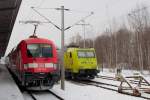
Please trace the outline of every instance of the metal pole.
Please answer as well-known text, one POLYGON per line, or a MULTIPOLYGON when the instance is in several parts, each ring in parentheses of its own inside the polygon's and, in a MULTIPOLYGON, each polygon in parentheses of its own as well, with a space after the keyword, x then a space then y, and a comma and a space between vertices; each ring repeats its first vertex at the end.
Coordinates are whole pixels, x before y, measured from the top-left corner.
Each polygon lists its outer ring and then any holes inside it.
POLYGON ((85 21, 83 19, 82 23, 83 21, 83 29, 84 41, 84 49, 85 47, 85 21))
POLYGON ((61 89, 64 90, 65 90, 65 79, 64 66, 64 6, 61 6, 61 52, 62 56, 60 57, 62 57, 61 64, 61 89))
POLYGON ((37 35, 36 34, 37 26, 39 25, 35 24, 34 25, 34 31, 33 36, 37 35))

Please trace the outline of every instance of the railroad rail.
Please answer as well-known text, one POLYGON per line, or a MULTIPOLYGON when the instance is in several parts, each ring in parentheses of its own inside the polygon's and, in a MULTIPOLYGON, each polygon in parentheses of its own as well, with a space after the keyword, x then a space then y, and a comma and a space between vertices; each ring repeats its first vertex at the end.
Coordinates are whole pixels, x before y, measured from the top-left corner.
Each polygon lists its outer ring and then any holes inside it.
POLYGON ((31 91, 27 90, 25 91, 30 95, 33 100, 37 100, 37 99, 33 94, 31 91))
MULTIPOLYGON (((100 76, 102 75, 95 77, 98 78, 109 80, 117 81, 121 82, 122 81, 117 79, 117 78, 109 76, 100 76)), ((139 81, 137 80, 130 80, 129 79, 130 83, 135 84, 139 84, 139 81)), ((147 82, 142 81, 140 84, 146 86, 147 86, 147 82)))
MULTIPOLYGON (((34 95, 34 91, 35 93, 36 91, 25 90, 30 97, 34 100, 39 100, 39 97, 37 97, 34 95)), ((42 92, 47 92, 51 94, 55 97, 60 100, 64 100, 64 98, 63 98, 57 94, 50 90, 47 90, 42 92)))
POLYGON ((97 78, 99 78, 103 79, 116 81, 120 82, 120 86, 118 86, 118 92, 120 93, 127 94, 135 96, 139 96, 139 97, 143 94, 141 93, 145 93, 150 94, 150 83, 143 77, 139 75, 136 75, 125 77, 124 76, 120 74, 119 77, 119 79, 115 77, 107 76, 97 76, 97 78), (125 84, 127 85, 122 85, 125 84))
POLYGON ((119 92, 118 89, 118 87, 120 86, 111 84, 100 82, 89 80, 85 80, 83 81, 79 80, 75 80, 76 82, 88 85, 99 87, 104 89, 109 90, 116 92, 118 92, 122 94, 124 94, 137 97, 145 99, 150 100, 150 97, 149 97, 142 95, 138 96, 128 92, 119 92))
POLYGON ((131 92, 133 93, 129 92, 127 93, 132 93, 131 94, 137 96, 141 96, 141 91, 145 92, 146 93, 150 93, 150 84, 144 77, 140 76, 133 76, 123 77, 123 75, 120 81, 121 81, 119 88, 118 89, 119 94, 120 93, 124 93, 125 92, 126 94, 126 91, 130 91, 128 90, 133 91, 131 92), (134 80, 135 80, 139 83, 136 83, 136 86, 131 85, 133 84, 131 80, 131 79, 134 80), (145 82, 144 83, 144 84, 141 83, 145 82))
MULTIPOLYGON (((11 72, 11 70, 7 67, 8 70, 12 76, 15 82, 22 93, 27 92, 28 95, 29 93, 29 97, 30 95, 33 100, 37 100, 37 99, 34 95, 33 91, 31 91, 27 89, 26 88, 21 86, 22 85, 17 84, 20 82, 16 79, 18 78, 11 72)), ((52 91, 50 90, 48 90, 46 91, 50 93, 58 99, 60 100, 64 100, 64 98, 63 98, 52 91)))
POLYGON ((51 90, 46 90, 53 95, 60 100, 64 100, 64 98, 63 98, 51 90))
POLYGON ((100 78, 110 80, 119 81, 114 77, 108 76, 104 76, 100 75, 95 78, 100 78))

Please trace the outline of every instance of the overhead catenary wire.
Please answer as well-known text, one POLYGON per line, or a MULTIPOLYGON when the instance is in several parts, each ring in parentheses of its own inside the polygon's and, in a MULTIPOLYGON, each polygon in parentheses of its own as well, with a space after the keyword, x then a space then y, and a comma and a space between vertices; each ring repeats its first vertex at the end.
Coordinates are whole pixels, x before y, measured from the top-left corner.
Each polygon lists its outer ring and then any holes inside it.
POLYGON ((39 12, 35 9, 33 8, 35 7, 31 7, 31 9, 32 9, 38 14, 50 23, 55 27, 60 30, 61 30, 60 27, 59 27, 46 17, 39 12))
POLYGON ((51 9, 56 10, 56 8, 49 8, 43 7, 45 8, 39 7, 38 6, 33 8, 39 9, 43 9, 43 10, 47 9, 51 9))
POLYGON ((75 23, 71 25, 66 28, 65 29, 65 30, 69 29, 74 26, 81 22, 82 21, 86 19, 95 13, 93 12, 90 13, 90 14, 84 17, 75 23))
MULTIPOLYGON (((47 9, 53 10, 51 9, 56 10, 57 10, 57 8, 53 8, 45 7, 40 7, 38 6, 33 8, 44 10, 49 10, 47 9)), ((89 13, 89 11, 84 11, 72 9, 67 9, 72 12, 83 13, 89 13)))
MULTIPOLYGON (((41 7, 30 7, 42 17, 50 23, 55 26, 57 29, 62 30, 56 25, 46 17, 40 13, 36 9, 54 9, 54 10, 59 10, 59 8, 41 8, 41 7), (35 9, 35 8, 37 8, 35 9)), ((67 30, 76 25, 77 24, 86 19, 95 13, 94 12, 90 12, 90 14, 82 18, 73 24, 64 29, 64 30, 67 30)), ((70 10, 70 9, 64 9, 68 11, 74 11, 74 10, 70 10)))

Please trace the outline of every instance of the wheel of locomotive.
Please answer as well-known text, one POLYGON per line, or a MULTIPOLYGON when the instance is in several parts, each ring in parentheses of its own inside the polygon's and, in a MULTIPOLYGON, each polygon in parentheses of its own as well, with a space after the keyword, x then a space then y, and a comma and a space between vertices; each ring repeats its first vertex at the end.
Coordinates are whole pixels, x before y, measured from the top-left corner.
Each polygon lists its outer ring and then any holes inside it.
POLYGON ((65 78, 68 79, 72 79, 71 72, 65 71, 65 78))

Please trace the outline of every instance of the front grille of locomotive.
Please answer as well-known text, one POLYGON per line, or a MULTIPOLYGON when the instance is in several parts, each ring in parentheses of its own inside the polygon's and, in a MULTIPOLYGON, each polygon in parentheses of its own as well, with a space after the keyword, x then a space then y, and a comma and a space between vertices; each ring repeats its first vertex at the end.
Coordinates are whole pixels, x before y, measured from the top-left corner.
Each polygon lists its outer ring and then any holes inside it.
POLYGON ((55 83, 53 81, 49 80, 35 80, 33 81, 28 83, 27 86, 32 87, 45 86, 51 86, 55 83))
POLYGON ((54 82, 52 75, 49 73, 26 73, 25 78, 26 87, 27 86, 33 86, 31 87, 42 86, 40 85, 45 86, 51 86, 55 83, 54 82))

